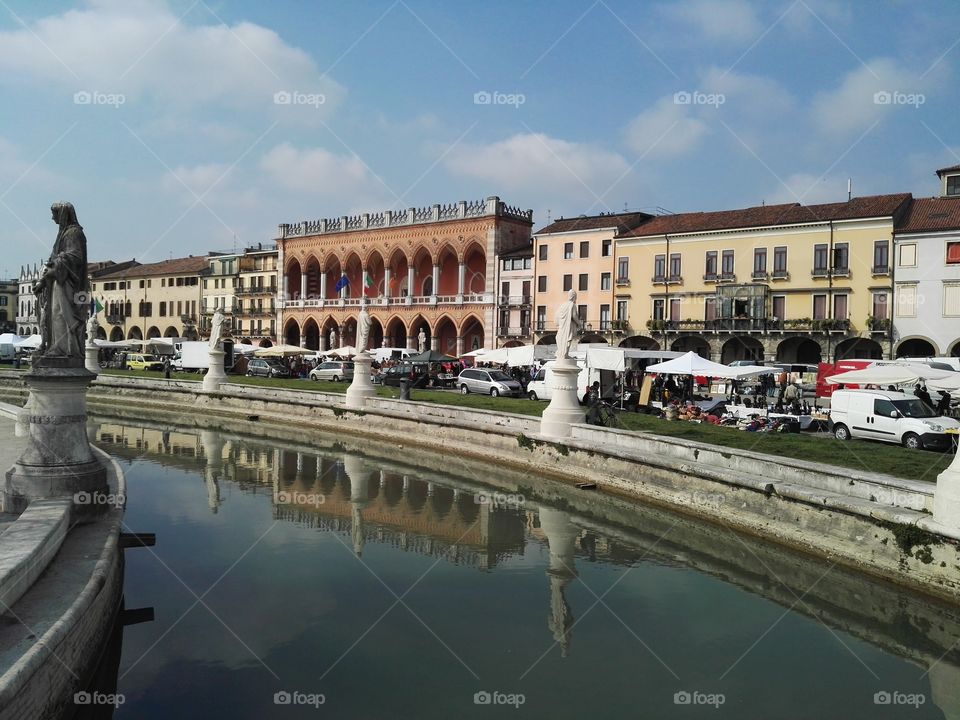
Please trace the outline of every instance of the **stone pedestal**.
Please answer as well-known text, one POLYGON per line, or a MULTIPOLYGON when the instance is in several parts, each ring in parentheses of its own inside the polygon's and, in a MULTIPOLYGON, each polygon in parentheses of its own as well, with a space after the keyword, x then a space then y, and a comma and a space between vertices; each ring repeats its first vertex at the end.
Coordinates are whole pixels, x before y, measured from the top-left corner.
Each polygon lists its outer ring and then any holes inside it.
POLYGON ((927 524, 938 526, 955 538, 960 534, 960 451, 955 456, 950 466, 939 474, 934 493, 932 523, 927 524))
POLYGON ((95 515, 110 509, 105 498, 109 492, 106 469, 92 454, 86 431, 86 391, 95 376, 82 367, 54 367, 46 365, 35 368, 22 378, 31 393, 26 415, 28 444, 20 457, 6 475, 2 498, 4 511, 20 512, 33 500, 56 497, 74 496, 78 516, 95 515))
POLYGON ((87 345, 85 348, 85 367, 87 370, 95 375, 99 375, 101 369, 99 363, 99 348, 94 345, 87 345))
POLYGON ((542 415, 540 430, 541 435, 548 438, 560 439, 571 436, 571 424, 584 422, 585 413, 579 404, 577 388, 577 382, 580 370, 575 360, 568 358, 555 361, 552 367, 553 385, 551 402, 542 415))
POLYGON ((372 358, 365 350, 354 356, 354 373, 352 382, 346 393, 346 406, 353 409, 361 409, 364 405, 367 398, 376 396, 377 391, 370 378, 372 358))
POLYGON ((207 373, 205 374, 202 387, 204 392, 215 392, 219 390, 221 384, 227 382, 227 377, 224 368, 224 351, 212 348, 209 352, 209 367, 207 373))

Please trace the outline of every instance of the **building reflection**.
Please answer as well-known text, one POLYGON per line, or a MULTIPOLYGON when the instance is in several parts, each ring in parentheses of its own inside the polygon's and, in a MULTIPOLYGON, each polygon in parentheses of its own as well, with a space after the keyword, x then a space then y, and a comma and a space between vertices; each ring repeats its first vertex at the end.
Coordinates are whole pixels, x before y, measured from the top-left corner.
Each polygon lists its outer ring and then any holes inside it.
MULTIPOLYGON (((954 609, 865 576, 836 570, 824 576, 822 563, 815 558, 793 555, 775 545, 739 539, 715 526, 656 509, 550 485, 550 500, 503 506, 476 503, 475 496, 485 485, 432 470, 428 458, 418 458, 416 467, 346 451, 343 447, 314 448, 292 441, 274 442, 244 438, 217 431, 186 430, 162 425, 135 428, 102 420, 89 426, 90 437, 114 456, 135 460, 140 458, 202 474, 209 511, 216 512, 230 501, 231 493, 270 496, 276 518, 344 536, 344 543, 359 556, 376 544, 489 570, 524 553, 528 542, 549 549, 543 602, 548 605, 547 629, 565 657, 572 651, 575 616, 566 594, 578 576, 578 563, 630 566, 646 563, 692 568, 800 613, 915 663, 929 675, 931 701, 949 718, 960 718, 960 650, 956 646, 960 621, 954 609)), ((442 457, 432 466, 445 467, 442 457)))

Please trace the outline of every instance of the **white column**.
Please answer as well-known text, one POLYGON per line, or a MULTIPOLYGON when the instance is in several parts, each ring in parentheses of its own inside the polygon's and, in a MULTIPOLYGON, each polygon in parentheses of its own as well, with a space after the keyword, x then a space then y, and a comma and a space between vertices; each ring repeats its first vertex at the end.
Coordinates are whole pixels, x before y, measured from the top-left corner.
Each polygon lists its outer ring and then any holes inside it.
MULTIPOLYGON (((348 297, 347 292, 348 294, 349 285, 345 284, 339 292, 339 297, 344 298, 348 297)), ((347 273, 343 272, 342 273, 341 277, 345 277, 347 273)))
POLYGON ((306 273, 302 273, 301 277, 300 300, 302 301, 306 299, 307 289, 307 277, 306 273))
POLYGON ((458 269, 458 301, 462 303, 462 296, 464 295, 465 285, 465 278, 466 266, 464 262, 460 262, 458 269))
POLYGON ((360 295, 361 299, 361 305, 366 305, 368 301, 367 298, 367 294, 369 274, 369 271, 365 266, 362 271, 362 275, 360 295))
POLYGON ((391 269, 388 265, 384 270, 384 288, 383 293, 385 298, 390 298, 390 286, 392 273, 391 269))
POLYGON ((327 276, 326 272, 321 272, 320 283, 320 293, 321 299, 326 299, 327 289, 327 276))
POLYGON ((464 351, 464 340, 463 336, 456 336, 456 351, 457 357, 463 356, 464 351))
POLYGON ((407 304, 409 305, 412 304, 412 299, 414 294, 413 290, 414 282, 414 269, 412 266, 408 266, 407 304))
POLYGON ((289 292, 288 288, 289 284, 289 280, 288 275, 284 272, 282 275, 282 288, 283 300, 289 300, 289 292))
POLYGON ((434 297, 438 295, 438 289, 440 272, 440 268, 439 264, 433 264, 432 281, 432 294, 434 297))

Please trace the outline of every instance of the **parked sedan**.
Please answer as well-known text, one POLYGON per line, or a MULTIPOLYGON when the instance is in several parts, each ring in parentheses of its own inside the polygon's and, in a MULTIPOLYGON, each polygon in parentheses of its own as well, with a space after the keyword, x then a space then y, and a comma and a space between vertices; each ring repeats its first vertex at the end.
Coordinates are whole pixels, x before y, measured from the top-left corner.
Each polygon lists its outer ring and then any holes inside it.
POLYGON ((410 388, 423 388, 427 386, 429 378, 424 370, 426 366, 422 365, 401 364, 389 368, 381 374, 381 381, 384 386, 388 386, 399 387, 402 379, 406 378, 410 383, 410 388))
POLYGON ((289 369, 279 362, 274 360, 262 358, 253 358, 248 361, 246 376, 259 376, 271 378, 278 377, 290 377, 290 373, 289 369))
POLYGON ((331 380, 336 383, 342 380, 352 380, 354 373, 354 362, 328 361, 321 363, 309 373, 310 379, 315 381, 320 380, 331 380))
POLYGON ((521 384, 502 371, 481 369, 467 369, 462 371, 456 381, 461 393, 465 395, 471 392, 488 394, 494 397, 505 395, 519 397, 522 391, 521 384))

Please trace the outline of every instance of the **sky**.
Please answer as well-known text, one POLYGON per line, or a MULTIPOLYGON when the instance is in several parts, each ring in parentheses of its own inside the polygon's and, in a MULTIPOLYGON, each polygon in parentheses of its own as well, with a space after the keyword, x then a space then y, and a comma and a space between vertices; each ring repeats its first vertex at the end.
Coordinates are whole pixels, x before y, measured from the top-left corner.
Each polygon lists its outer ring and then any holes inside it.
POLYGON ((53 201, 73 201, 89 242, 89 259, 150 262, 211 251, 227 252, 275 240, 280 223, 499 196, 508 205, 534 209, 534 230, 559 217, 630 209, 654 213, 728 209, 768 203, 842 201, 851 178, 854 196, 896 192, 937 195, 936 168, 960 164, 957 68, 960 64, 960 3, 950 0, 836 2, 832 0, 682 0, 675 2, 584 0, 453 2, 446 0, 270 0, 87 0, 80 2, 0 0, 0 276, 15 277, 22 265, 45 261, 57 233, 48 208, 53 201))

